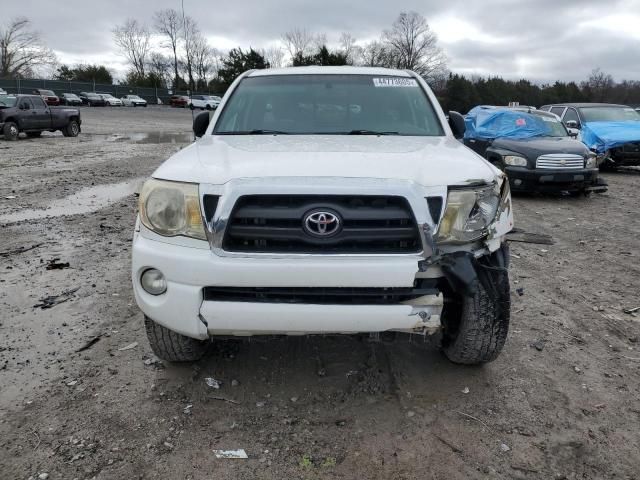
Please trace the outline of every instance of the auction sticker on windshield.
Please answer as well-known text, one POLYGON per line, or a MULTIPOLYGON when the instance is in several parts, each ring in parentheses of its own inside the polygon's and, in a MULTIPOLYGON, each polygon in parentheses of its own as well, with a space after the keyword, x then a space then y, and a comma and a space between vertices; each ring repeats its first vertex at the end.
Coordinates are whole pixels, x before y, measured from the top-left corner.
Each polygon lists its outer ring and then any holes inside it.
POLYGON ((373 83, 375 87, 417 87, 418 85, 415 79, 410 78, 390 77, 384 77, 382 78, 373 78, 373 83))

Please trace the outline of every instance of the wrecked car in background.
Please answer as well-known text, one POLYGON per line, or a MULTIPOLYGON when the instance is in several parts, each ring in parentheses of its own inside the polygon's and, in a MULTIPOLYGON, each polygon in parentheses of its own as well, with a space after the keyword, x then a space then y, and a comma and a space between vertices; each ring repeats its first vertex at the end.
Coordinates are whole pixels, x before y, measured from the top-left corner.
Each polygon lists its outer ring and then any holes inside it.
POLYGON ((142 188, 132 250, 132 278, 136 301, 144 314, 149 343, 157 356, 170 361, 194 361, 203 355, 209 339, 222 336, 330 334, 368 332, 396 332, 424 339, 431 334, 441 333, 441 347, 451 362, 474 365, 496 359, 506 341, 510 312, 507 235, 514 223, 509 185, 503 173, 459 143, 453 135, 465 131, 461 115, 452 115, 448 124, 435 96, 422 78, 412 72, 379 68, 345 67, 300 67, 247 71, 234 82, 210 121, 210 112, 200 113, 193 122, 198 140, 163 163, 142 188))
POLYGON ((556 115, 538 110, 523 110, 504 107, 480 106, 471 110, 465 117, 465 126, 464 143, 498 168, 507 173, 513 191, 542 192, 602 192, 607 190, 606 184, 599 179, 596 155, 583 144, 570 136, 567 130, 556 115))
POLYGON ((598 154, 600 167, 604 169, 615 169, 620 166, 640 166, 640 113, 629 106, 623 105, 596 103, 569 103, 565 104, 546 105, 540 108, 559 115, 568 129, 574 129, 578 139, 582 141, 587 147, 598 154))

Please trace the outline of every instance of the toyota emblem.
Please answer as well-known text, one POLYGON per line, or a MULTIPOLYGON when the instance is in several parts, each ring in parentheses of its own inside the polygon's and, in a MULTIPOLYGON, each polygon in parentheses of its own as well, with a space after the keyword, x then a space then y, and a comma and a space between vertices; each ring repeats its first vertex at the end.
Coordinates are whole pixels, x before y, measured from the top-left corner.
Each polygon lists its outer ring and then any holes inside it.
POLYGON ((309 234, 313 236, 326 237, 336 234, 341 229, 341 220, 337 213, 326 210, 315 210, 305 215, 303 223, 304 230, 309 234))

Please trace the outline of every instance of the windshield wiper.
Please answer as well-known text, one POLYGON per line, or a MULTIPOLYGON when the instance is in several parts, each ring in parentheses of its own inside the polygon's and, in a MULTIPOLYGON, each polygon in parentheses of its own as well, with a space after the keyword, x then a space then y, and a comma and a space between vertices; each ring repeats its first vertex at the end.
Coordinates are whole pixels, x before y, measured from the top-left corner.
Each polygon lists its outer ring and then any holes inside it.
POLYGON ((396 131, 378 131, 363 129, 355 129, 357 130, 352 130, 347 133, 349 135, 397 135, 400 133, 396 131))
POLYGON ((236 131, 229 131, 215 132, 215 134, 220 135, 277 135, 281 135, 279 134, 286 135, 290 133, 288 132, 276 130, 262 129, 252 129, 254 130, 236 131))

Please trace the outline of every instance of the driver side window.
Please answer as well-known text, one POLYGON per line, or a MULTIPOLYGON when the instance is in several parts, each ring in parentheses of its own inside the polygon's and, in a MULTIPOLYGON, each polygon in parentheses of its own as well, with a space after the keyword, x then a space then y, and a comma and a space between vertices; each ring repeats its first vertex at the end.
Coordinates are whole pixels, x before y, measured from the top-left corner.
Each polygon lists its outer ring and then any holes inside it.
POLYGON ((574 121, 579 125, 580 125, 580 121, 576 111, 572 108, 568 108, 564 116, 563 121, 565 124, 565 126, 568 121, 574 121))
POLYGON ((28 110, 32 109, 32 105, 30 100, 26 98, 25 98, 20 101, 19 108, 23 110, 28 110))

